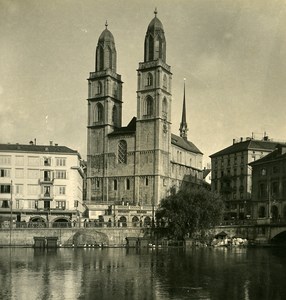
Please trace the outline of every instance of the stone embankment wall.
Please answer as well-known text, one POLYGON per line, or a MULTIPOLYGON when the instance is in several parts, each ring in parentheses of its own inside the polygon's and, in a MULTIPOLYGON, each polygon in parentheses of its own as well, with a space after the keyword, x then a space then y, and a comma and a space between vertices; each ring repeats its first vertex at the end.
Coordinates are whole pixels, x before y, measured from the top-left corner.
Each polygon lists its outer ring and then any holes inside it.
POLYGON ((65 246, 70 246, 74 244, 75 246, 84 245, 96 245, 121 246, 126 245, 126 237, 144 237, 144 229, 140 228, 99 228, 61 228, 63 229, 57 228, 42 228, 38 229, 28 228, 21 228, 17 229, 0 229, 0 246, 34 246, 34 237, 58 237, 58 244, 65 246))

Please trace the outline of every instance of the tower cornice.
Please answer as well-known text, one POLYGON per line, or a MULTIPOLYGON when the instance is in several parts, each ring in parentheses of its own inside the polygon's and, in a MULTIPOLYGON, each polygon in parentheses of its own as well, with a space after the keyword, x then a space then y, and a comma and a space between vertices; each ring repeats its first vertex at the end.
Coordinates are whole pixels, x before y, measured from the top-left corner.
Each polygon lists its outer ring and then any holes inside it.
POLYGON ((157 67, 161 67, 167 72, 170 74, 172 74, 171 71, 171 67, 167 64, 161 59, 157 59, 157 60, 145 62, 139 62, 139 68, 136 70, 138 71, 150 69, 157 68, 157 67))
POLYGON ((157 88, 151 88, 149 89, 143 88, 136 91, 137 95, 139 93, 143 95, 152 93, 153 92, 159 91, 166 95, 171 96, 172 94, 163 88, 159 87, 155 87, 157 88))
POLYGON ((90 72, 90 75, 88 79, 86 80, 97 79, 102 78, 111 77, 115 79, 119 82, 124 83, 121 80, 121 75, 118 74, 110 69, 108 69, 106 70, 94 72, 90 72))

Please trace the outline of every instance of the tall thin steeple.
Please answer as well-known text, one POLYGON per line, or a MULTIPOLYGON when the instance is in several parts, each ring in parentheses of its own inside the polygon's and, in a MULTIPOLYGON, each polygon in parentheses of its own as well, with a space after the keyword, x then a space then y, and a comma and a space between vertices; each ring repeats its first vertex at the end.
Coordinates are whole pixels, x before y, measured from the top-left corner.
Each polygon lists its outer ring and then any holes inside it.
POLYGON ((185 95, 185 78, 184 81, 184 89, 183 104, 182 113, 182 117, 180 125, 180 136, 185 139, 187 139, 187 133, 188 129, 186 119, 186 112, 185 95))

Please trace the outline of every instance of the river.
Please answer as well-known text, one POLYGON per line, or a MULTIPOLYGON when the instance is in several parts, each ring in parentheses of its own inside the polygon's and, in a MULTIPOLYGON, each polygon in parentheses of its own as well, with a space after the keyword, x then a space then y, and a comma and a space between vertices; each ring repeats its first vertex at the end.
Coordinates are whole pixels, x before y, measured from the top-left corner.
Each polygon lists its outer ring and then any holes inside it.
POLYGON ((143 249, 139 250, 119 248, 93 249, 71 249, 41 250, 29 248, 0 248, 0 299, 42 299, 118 299, 165 299, 225 299, 229 300, 242 299, 253 299, 257 300, 268 299, 286 299, 286 248, 235 248, 231 249, 223 248, 206 248, 184 249, 180 248, 158 249, 143 249))

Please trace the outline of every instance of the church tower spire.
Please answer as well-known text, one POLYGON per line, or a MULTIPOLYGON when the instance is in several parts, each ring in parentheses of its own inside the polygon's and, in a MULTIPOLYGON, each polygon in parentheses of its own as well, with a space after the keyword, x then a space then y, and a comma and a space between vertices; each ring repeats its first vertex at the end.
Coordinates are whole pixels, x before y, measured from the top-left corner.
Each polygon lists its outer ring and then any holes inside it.
POLYGON ((166 41, 163 26, 160 20, 158 19, 157 14, 157 10, 156 8, 154 12, 155 16, 151 21, 148 27, 145 38, 144 49, 144 62, 153 61, 159 59, 160 59, 164 62, 166 62, 166 41))
POLYGON ((117 57, 115 45, 114 38, 112 34, 108 29, 108 25, 107 20, 105 24, 105 29, 101 34, 99 38, 96 50, 96 71, 102 71, 107 69, 111 69, 112 71, 116 72, 116 57, 117 57))
MULTIPOLYGON (((89 73, 88 84, 88 103, 87 146, 87 162, 88 192, 87 197, 91 200, 91 191, 95 189, 95 181, 90 179, 95 177, 95 173, 100 179, 99 186, 108 186, 105 167, 109 151, 108 135, 121 127, 122 121, 122 85, 121 76, 116 71, 116 51, 114 38, 112 34, 109 30, 107 20, 104 28, 98 40, 95 56, 95 71, 89 73), (103 163, 95 170, 95 163, 98 159, 103 163)), ((108 198, 106 194, 102 189, 101 200, 108 198)))
MULTIPOLYGON (((138 73, 137 94, 137 109, 136 132, 136 138, 135 173, 138 179, 147 177, 150 183, 152 182, 152 193, 149 199, 149 205, 153 204, 157 206, 162 196, 160 191, 163 183, 167 190, 169 178, 167 174, 169 174, 169 164, 165 162, 170 161, 171 149, 170 150, 171 140, 171 108, 172 96, 171 91, 172 77, 171 68, 166 62, 166 41, 163 26, 157 15, 157 10, 154 11, 155 15, 149 24, 147 30, 145 37, 144 50, 144 61, 139 63, 138 73), (148 156, 150 160, 151 164, 146 164, 146 157, 148 156)), ((139 190, 135 193, 135 198, 140 199, 141 195, 139 190)))
POLYGON ((88 80, 89 84, 88 98, 89 104, 89 110, 88 114, 89 118, 88 125, 91 129, 98 129, 106 127, 106 134, 112 132, 117 127, 121 127, 122 120, 122 86, 121 75, 116 73, 116 51, 114 38, 112 34, 108 29, 108 24, 106 20, 105 28, 99 37, 96 49, 95 62, 95 72, 91 72, 88 80))
POLYGON ((187 133, 188 129, 186 119, 186 112, 185 95, 185 78, 184 81, 184 89, 183 104, 182 113, 182 117, 180 125, 180 136, 185 139, 187 139, 187 133))

